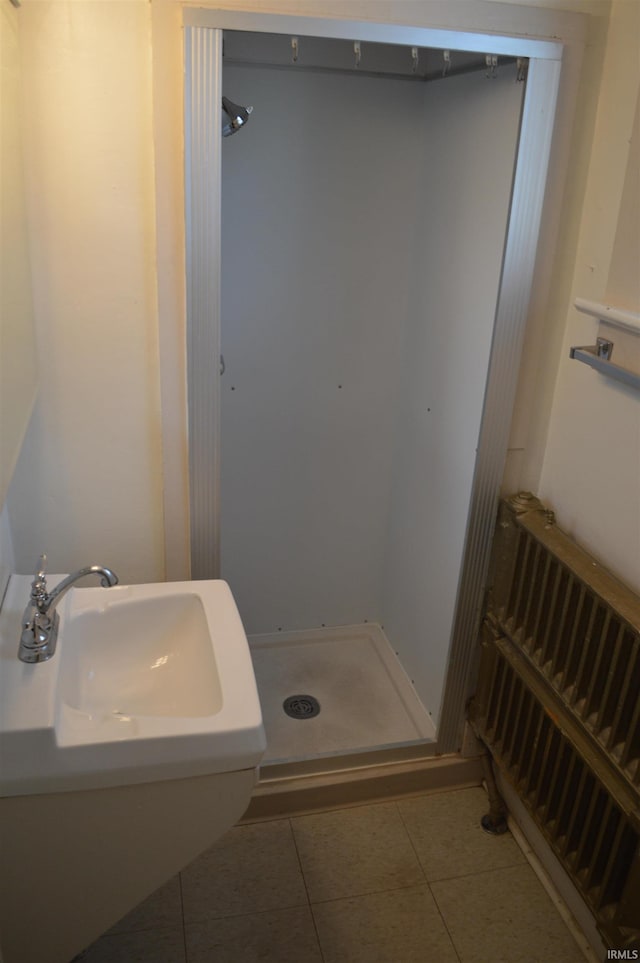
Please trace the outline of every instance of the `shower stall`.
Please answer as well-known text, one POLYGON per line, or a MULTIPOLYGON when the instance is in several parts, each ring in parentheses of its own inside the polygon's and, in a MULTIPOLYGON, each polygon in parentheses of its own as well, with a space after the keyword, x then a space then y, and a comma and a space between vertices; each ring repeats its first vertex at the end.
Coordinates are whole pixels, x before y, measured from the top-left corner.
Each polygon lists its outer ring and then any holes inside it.
POLYGON ((517 360, 529 294, 558 75, 559 45, 492 38, 494 54, 483 51, 488 39, 432 31, 276 17, 189 10, 186 14, 187 105, 187 237, 192 575, 228 580, 249 636, 268 737, 265 765, 346 766, 381 751, 426 755, 458 749, 481 589, 517 374, 517 360), (224 125, 242 109, 241 136, 220 143, 224 125))

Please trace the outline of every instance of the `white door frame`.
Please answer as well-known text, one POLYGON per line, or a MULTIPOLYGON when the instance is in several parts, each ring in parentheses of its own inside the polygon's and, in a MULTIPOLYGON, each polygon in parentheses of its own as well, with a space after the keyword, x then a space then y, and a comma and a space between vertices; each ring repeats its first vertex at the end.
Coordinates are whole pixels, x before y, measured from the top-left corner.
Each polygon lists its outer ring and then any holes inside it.
POLYGON ((316 36, 478 52, 529 58, 529 63, 513 189, 466 534, 436 749, 440 753, 456 751, 460 746, 469 691, 472 655, 475 648, 498 500, 517 385, 521 351, 530 298, 554 122, 563 46, 555 41, 387 24, 185 7, 185 150, 187 281, 187 346, 191 544, 192 578, 220 577, 220 394, 221 132, 222 34, 224 29, 302 36, 316 36))

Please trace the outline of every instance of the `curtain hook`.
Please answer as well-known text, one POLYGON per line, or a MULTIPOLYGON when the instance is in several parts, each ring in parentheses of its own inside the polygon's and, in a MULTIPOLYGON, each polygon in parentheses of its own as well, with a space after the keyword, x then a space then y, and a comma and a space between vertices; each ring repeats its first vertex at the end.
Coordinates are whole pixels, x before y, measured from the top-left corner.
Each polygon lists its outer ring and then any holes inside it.
POLYGON ((354 41, 353 49, 354 47, 355 67, 356 69, 359 68, 361 60, 361 45, 360 41, 354 41))
POLYGON ((292 62, 297 64, 298 58, 299 46, 298 37, 291 37, 292 62))
POLYGON ((417 46, 413 46, 411 49, 412 63, 412 73, 416 74, 418 69, 419 63, 419 52, 417 46))
POLYGON ((486 65, 487 69, 486 73, 486 77, 490 79, 495 79, 497 75, 497 69, 498 59, 497 55, 486 55, 485 60, 486 65))
POLYGON ((450 50, 443 50, 443 61, 442 78, 446 77, 450 70, 451 66, 451 57, 450 50))

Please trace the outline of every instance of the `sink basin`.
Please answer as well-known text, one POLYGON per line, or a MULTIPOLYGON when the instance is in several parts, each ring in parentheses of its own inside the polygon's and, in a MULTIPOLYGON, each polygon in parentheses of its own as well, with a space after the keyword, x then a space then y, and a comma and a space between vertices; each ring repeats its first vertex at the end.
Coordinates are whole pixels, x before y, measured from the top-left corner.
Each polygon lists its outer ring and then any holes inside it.
POLYGON ((103 604, 100 608, 81 611, 71 615, 65 627, 64 663, 60 681, 60 692, 63 703, 93 718, 126 717, 135 715, 191 717, 209 716, 219 712, 222 705, 221 688, 204 606, 200 597, 194 593, 169 595, 156 598, 111 601, 102 591, 95 596, 103 604))
MULTIPOLYGON (((13 576, 0 615, 0 796, 122 785, 256 768, 264 752, 266 743, 252 663, 244 630, 228 585, 220 580, 71 589, 59 605, 60 623, 57 652, 48 662, 27 665, 17 659, 20 620, 31 582, 29 577, 13 576)), ((50 584, 55 585, 59 577, 50 576, 50 584)))

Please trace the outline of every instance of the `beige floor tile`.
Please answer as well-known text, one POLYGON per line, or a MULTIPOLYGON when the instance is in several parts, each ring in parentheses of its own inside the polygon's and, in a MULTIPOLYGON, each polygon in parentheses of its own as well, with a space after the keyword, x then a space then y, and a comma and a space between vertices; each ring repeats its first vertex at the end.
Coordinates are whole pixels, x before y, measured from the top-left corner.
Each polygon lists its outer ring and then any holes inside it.
POLYGON ((424 877, 394 802, 300 817, 291 821, 311 902, 358 895, 423 883, 424 877))
POLYGON ((480 817, 488 811, 487 795, 480 787, 402 800, 397 804, 428 881, 443 879, 525 863, 525 858, 510 834, 494 837, 484 832, 480 825, 480 817))
POLYGON ((184 935, 182 925, 178 927, 159 927, 155 929, 114 935, 105 935, 97 941, 78 958, 78 963, 185 963, 184 935))
POLYGON ((182 884, 184 916, 186 922, 302 905, 308 902, 290 825, 287 819, 232 828, 212 847, 182 872, 182 884))
POLYGON ((158 926, 182 926, 182 907, 179 876, 176 875, 125 916, 108 931, 108 935, 151 929, 158 926))
POLYGON ((273 963, 323 963, 309 906, 296 908, 228 918, 195 922, 187 925, 186 932, 188 963, 273 963))
POLYGON ((439 963, 458 963, 458 958, 427 884, 421 886, 315 904, 312 907, 325 963, 425 963, 432 961, 439 963))
POLYGON ((584 957, 529 864, 431 883, 431 888, 462 963, 584 963, 584 957))

